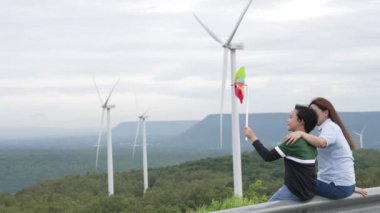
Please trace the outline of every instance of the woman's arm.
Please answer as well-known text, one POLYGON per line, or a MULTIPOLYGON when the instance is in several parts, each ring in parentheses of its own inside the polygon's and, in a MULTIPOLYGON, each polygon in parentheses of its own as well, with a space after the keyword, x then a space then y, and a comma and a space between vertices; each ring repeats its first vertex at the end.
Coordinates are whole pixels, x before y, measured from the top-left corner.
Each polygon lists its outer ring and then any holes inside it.
POLYGON ((285 135, 284 142, 287 144, 293 144, 297 139, 302 138, 308 142, 310 144, 315 147, 320 148, 325 148, 327 145, 327 143, 325 139, 320 137, 309 134, 305 132, 300 131, 296 131, 296 132, 289 133, 286 137, 285 135))

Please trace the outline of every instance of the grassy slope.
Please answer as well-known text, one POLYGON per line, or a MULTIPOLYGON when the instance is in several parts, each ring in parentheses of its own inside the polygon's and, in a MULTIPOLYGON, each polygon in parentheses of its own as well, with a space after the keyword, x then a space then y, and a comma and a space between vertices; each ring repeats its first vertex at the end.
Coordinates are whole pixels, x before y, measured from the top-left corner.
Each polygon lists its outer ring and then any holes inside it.
MULTIPOLYGON (((119 172, 115 174, 115 196, 107 197, 107 178, 106 174, 90 173, 81 176, 79 175, 69 176, 61 179, 46 181, 12 195, 6 194, 0 194, 0 212, 124 212, 181 212, 191 211, 212 204, 213 200, 222 202, 232 196, 232 167, 231 156, 210 158, 183 163, 179 165, 153 169, 149 169, 149 178, 150 188, 144 198, 142 191, 143 187, 141 171, 119 172)), ((264 197, 270 195, 282 184, 283 168, 282 161, 268 163, 264 162, 254 153, 243 153, 242 158, 244 193, 246 197, 262 203, 264 197), (262 181, 258 184, 258 180, 262 181)), ((371 150, 360 150, 355 153, 358 185, 363 187, 380 186, 380 167, 379 152, 371 150)))

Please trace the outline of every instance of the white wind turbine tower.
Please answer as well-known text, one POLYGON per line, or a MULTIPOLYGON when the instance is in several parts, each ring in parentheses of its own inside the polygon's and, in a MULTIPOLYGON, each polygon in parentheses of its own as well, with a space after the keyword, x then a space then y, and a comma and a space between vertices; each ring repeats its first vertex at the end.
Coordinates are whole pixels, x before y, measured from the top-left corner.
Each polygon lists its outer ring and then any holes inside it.
MULTIPOLYGON (((223 112, 224 90, 226 82, 227 68, 228 58, 228 54, 230 51, 231 69, 231 85, 234 81, 234 76, 236 69, 236 50, 243 49, 243 43, 231 43, 232 40, 242 20, 252 1, 250 0, 245 8, 241 14, 231 34, 228 39, 224 43, 194 14, 195 17, 202 26, 214 40, 221 44, 224 49, 223 67, 222 80, 222 92, 221 96, 220 117, 220 146, 222 146, 222 118, 223 112)), ((232 121, 232 136, 233 158, 233 165, 234 187, 234 193, 239 196, 242 196, 242 188, 241 165, 241 160, 239 124, 239 119, 237 109, 237 104, 234 92, 234 88, 235 87, 231 86, 231 93, 232 115, 231 117, 232 121)))
POLYGON ((367 126, 363 127, 361 131, 359 132, 361 133, 359 133, 355 131, 353 131, 353 133, 359 136, 360 144, 360 148, 363 148, 363 142, 364 132, 366 128, 366 127, 367 126))
POLYGON ((148 167, 147 152, 146 133, 146 120, 148 117, 147 113, 149 109, 144 112, 144 113, 139 116, 138 115, 139 120, 137 126, 134 144, 133 149, 132 157, 134 160, 135 153, 135 149, 137 142, 138 136, 140 132, 140 124, 142 125, 142 129, 143 149, 143 171, 144 189, 144 193, 145 195, 147 188, 148 190, 148 167))
POLYGON ((94 83, 101 103, 102 110, 101 115, 101 119, 98 137, 97 147, 96 160, 96 171, 98 166, 98 161, 100 142, 102 134, 103 128, 105 111, 107 110, 107 163, 108 185, 108 191, 109 195, 113 195, 114 193, 114 188, 113 167, 113 159, 112 142, 112 138, 111 121, 110 114, 111 108, 115 108, 115 105, 109 105, 108 103, 111 96, 114 90, 120 79, 118 79, 110 91, 106 100, 103 103, 103 99, 102 99, 98 88, 94 79, 94 83))

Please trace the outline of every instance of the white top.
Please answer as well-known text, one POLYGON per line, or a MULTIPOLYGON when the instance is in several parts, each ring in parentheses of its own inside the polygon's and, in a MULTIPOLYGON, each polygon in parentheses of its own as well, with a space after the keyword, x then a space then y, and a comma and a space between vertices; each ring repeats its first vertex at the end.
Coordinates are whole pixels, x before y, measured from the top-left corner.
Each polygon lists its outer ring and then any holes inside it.
POLYGON ((317 158, 318 164, 318 180, 328 183, 334 182, 335 185, 342 186, 350 186, 355 184, 355 176, 353 159, 352 152, 347 141, 344 136, 342 131, 340 127, 329 118, 317 127, 320 132, 319 137, 323 138, 327 141, 327 146, 322 149, 318 148, 318 154, 317 158))

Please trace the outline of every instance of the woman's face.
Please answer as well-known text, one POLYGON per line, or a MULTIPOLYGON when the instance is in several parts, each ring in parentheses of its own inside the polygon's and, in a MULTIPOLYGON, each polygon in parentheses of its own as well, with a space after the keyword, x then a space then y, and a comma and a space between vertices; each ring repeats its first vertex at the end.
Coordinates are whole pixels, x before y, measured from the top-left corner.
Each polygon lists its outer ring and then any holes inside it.
POLYGON ((297 110, 293 110, 290 114, 287 122, 289 132, 290 131, 294 131, 301 130, 301 129, 303 126, 303 122, 298 120, 297 114, 297 110))
POLYGON ((312 105, 311 103, 310 108, 314 110, 317 115, 318 119, 318 123, 317 124, 318 126, 322 124, 328 117, 328 110, 324 111, 321 110, 317 105, 313 104, 312 105))

